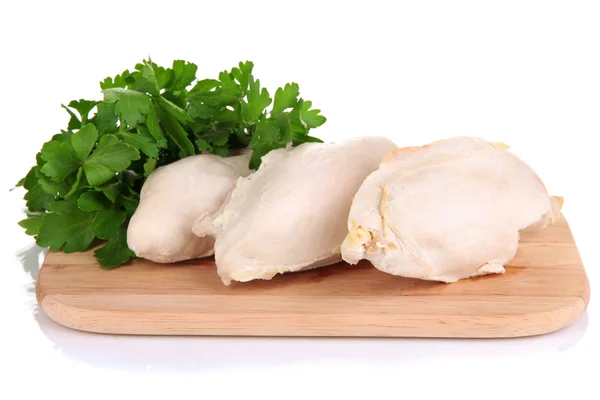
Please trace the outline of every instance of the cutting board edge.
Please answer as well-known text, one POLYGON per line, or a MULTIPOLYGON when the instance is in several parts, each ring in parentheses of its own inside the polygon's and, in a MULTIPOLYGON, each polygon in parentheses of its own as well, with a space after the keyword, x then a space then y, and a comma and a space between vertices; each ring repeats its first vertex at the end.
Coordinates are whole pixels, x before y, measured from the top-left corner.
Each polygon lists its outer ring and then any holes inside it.
MULTIPOLYGON (((265 326, 256 331, 248 330, 241 332, 233 327, 235 323, 231 322, 232 328, 223 328, 222 322, 218 322, 213 332, 210 328, 174 328, 155 323, 163 319, 161 312, 148 312, 137 315, 139 329, 101 329, 102 324, 95 324, 94 321, 101 321, 106 317, 114 322, 108 326, 131 326, 131 313, 125 311, 85 309, 60 302, 57 298, 61 295, 46 295, 40 292, 40 305, 44 313, 53 321, 67 328, 91 333, 121 335, 160 336, 218 336, 255 337, 356 337, 407 338, 492 339, 525 337, 545 335, 567 328, 579 319, 586 310, 589 303, 589 282, 586 278, 587 291, 583 297, 572 297, 572 303, 560 306, 553 310, 537 313, 506 315, 495 315, 496 325, 471 323, 462 317, 455 315, 438 316, 440 326, 450 327, 452 333, 442 334, 440 329, 436 335, 433 330, 410 333, 407 328, 385 326, 375 333, 372 326, 354 324, 341 329, 339 325, 332 329, 337 333, 328 332, 322 328, 332 316, 322 315, 324 324, 320 326, 306 326, 305 331, 299 330, 297 323, 289 332, 285 332, 286 323, 280 323, 275 327, 267 328, 268 332, 264 332, 265 326), (541 319, 548 321, 545 325, 537 323, 541 319), (275 332, 283 327, 283 332, 275 332), (501 333, 493 334, 494 330, 501 333)), ((169 313, 169 318, 173 318, 173 314, 180 316, 181 326, 185 326, 185 321, 193 321, 192 312, 169 313)), ((398 316, 398 320, 403 322, 411 320, 410 316, 398 316)))

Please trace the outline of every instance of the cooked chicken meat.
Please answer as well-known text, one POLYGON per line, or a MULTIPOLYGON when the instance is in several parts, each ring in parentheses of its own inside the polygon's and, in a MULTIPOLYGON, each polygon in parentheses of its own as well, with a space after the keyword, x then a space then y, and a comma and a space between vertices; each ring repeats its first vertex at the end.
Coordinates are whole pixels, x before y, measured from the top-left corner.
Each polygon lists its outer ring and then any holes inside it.
POLYGON ((273 150, 263 157, 261 166, 252 176, 239 179, 229 199, 213 220, 209 215, 194 227, 194 232, 201 236, 208 234, 216 234, 215 257, 218 273, 225 285, 229 285, 232 281, 248 281, 256 279, 270 279, 278 274, 316 268, 341 261, 340 248, 347 232, 346 221, 353 197, 365 178, 377 168, 383 155, 397 147, 389 139, 377 137, 367 137, 348 140, 340 144, 305 143, 293 148, 273 150))
POLYGON ((349 232, 342 246, 342 258, 352 265, 363 259, 369 260, 379 270, 398 276, 445 282, 450 282, 481 275, 505 272, 504 267, 514 256, 517 251, 520 231, 534 224, 545 225, 558 217, 563 201, 561 197, 550 197, 542 181, 530 167, 507 149, 506 145, 492 144, 479 138, 457 137, 422 146, 396 149, 385 156, 379 168, 366 179, 354 198, 347 223, 349 232))
POLYGON ((198 237, 192 231, 193 224, 205 215, 212 215, 223 203, 234 186, 236 180, 241 176, 247 176, 252 172, 248 168, 250 154, 245 154, 225 158, 211 154, 203 154, 188 157, 158 168, 149 175, 141 190, 139 206, 129 222, 127 239, 128 245, 136 255, 156 262, 167 263, 213 255, 214 238, 210 236, 198 237))

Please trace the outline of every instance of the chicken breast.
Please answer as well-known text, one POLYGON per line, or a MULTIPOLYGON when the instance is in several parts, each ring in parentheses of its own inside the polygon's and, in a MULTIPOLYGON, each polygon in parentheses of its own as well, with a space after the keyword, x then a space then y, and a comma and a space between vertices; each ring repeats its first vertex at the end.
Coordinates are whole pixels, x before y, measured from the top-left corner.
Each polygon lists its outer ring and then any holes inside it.
POLYGON ((192 228, 196 221, 206 215, 211 215, 221 207, 239 177, 249 175, 252 171, 248 168, 250 153, 225 158, 211 154, 204 154, 188 157, 158 168, 149 175, 141 190, 139 206, 130 220, 127 232, 127 240, 129 248, 138 256, 155 262, 168 263, 214 255, 214 238, 210 236, 199 237, 192 232, 192 228))
POLYGON ((504 273, 504 267, 514 256, 517 251, 520 231, 534 224, 545 225, 559 216, 563 198, 549 196, 544 184, 531 168, 508 150, 506 145, 492 144, 479 138, 457 137, 422 146, 397 149, 384 157, 379 168, 365 180, 355 197, 348 218, 348 234, 343 243, 342 250, 343 259, 353 265, 362 259, 369 260, 377 269, 398 276, 445 282, 454 282, 464 278, 494 273, 504 273))
POLYGON ((378 137, 366 137, 349 140, 340 144, 305 143, 293 148, 273 150, 263 157, 261 166, 251 177, 239 179, 229 199, 213 219, 208 216, 194 227, 194 232, 201 236, 208 234, 216 234, 215 257, 218 273, 225 285, 229 285, 234 280, 244 282, 256 279, 268 280, 278 274, 315 268, 336 263, 341 261, 340 247, 347 233, 346 222, 353 197, 365 178, 377 168, 383 155, 396 147, 392 141, 378 137))

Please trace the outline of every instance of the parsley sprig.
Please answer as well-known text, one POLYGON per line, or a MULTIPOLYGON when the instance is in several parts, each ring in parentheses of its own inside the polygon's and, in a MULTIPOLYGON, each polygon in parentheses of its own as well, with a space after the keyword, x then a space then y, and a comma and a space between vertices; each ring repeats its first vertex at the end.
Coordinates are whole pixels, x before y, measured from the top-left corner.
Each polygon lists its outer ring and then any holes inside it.
POLYGON ((232 149, 252 148, 249 168, 258 169, 262 156, 274 149, 283 148, 289 143, 295 146, 305 142, 322 142, 317 138, 309 135, 309 131, 322 125, 327 120, 310 102, 301 98, 298 83, 289 83, 275 91, 273 98, 253 75, 253 62, 245 61, 228 71, 221 72, 217 79, 196 80, 197 65, 176 59, 170 68, 164 68, 148 59, 114 77, 109 77, 100 83, 103 100, 75 100, 62 106, 70 116, 67 127, 44 144, 36 157, 36 164, 17 185, 24 187, 28 218, 18 222, 28 235, 34 236, 39 246, 68 253, 85 251, 98 242, 104 244, 93 253, 102 267, 111 268, 122 265, 136 255, 127 247, 127 222, 137 208, 142 184, 155 168, 195 154, 211 153, 226 157, 232 149))

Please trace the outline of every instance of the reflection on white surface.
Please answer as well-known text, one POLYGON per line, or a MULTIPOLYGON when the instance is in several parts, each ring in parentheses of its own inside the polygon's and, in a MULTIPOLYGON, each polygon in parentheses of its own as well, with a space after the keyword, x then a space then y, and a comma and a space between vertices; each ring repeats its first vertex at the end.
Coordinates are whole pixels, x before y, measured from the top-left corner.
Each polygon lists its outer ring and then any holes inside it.
POLYGON ((31 244, 24 248, 17 251, 15 255, 17 259, 20 263, 25 273, 31 278, 34 283, 37 278, 42 264, 48 252, 48 248, 42 248, 35 244, 31 244))
POLYGON ((255 366, 284 366, 306 362, 317 363, 326 361, 345 362, 395 363, 412 362, 424 359, 439 359, 455 357, 488 357, 525 356, 565 350, 577 343, 584 335, 587 327, 587 312, 570 327, 554 333, 536 337, 505 339, 476 339, 356 338, 289 338, 134 336, 108 335, 76 331, 53 322, 39 308, 35 315, 43 332, 56 346, 57 351, 68 357, 93 366, 132 371, 162 372, 171 371, 181 373, 220 368, 228 369, 255 366))

